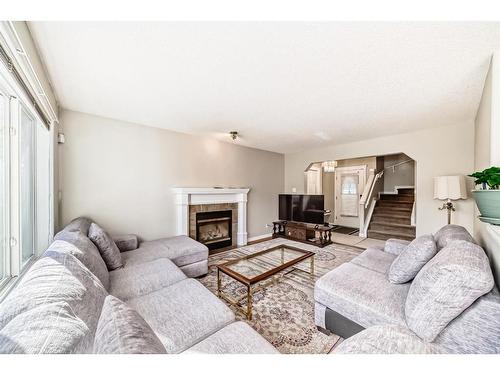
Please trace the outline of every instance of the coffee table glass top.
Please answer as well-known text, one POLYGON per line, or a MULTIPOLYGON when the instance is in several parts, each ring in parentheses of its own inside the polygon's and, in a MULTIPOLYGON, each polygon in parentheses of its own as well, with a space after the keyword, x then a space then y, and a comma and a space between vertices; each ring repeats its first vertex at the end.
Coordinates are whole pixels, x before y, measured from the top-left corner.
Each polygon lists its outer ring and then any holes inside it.
POLYGON ((252 283, 264 278, 269 274, 273 274, 314 255, 313 252, 282 245, 256 253, 250 255, 236 260, 230 261, 219 266, 220 270, 244 281, 252 283))

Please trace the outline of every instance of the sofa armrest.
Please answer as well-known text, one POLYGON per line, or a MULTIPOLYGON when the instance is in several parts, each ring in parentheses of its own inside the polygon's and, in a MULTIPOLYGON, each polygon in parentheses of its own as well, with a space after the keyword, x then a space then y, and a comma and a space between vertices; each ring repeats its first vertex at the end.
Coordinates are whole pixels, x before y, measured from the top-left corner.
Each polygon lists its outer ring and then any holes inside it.
POLYGON ((134 234, 127 234, 125 235, 120 235, 112 236, 112 238, 115 243, 120 251, 120 252, 124 252, 134 250, 138 248, 139 242, 138 237, 134 234))
POLYGON ((388 239, 385 244, 384 251, 391 254, 398 256, 410 243, 409 241, 398 239, 388 239))

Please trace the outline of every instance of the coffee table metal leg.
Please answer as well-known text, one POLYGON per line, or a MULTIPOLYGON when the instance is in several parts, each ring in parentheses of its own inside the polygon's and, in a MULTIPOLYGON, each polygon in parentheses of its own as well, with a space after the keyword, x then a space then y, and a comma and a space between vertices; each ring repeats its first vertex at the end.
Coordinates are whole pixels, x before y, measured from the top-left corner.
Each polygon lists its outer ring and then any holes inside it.
POLYGON ((314 279, 314 256, 311 256, 310 265, 310 273, 312 278, 314 279))
POLYGON ((250 286, 247 286, 247 320, 251 321, 252 319, 252 290, 250 286))

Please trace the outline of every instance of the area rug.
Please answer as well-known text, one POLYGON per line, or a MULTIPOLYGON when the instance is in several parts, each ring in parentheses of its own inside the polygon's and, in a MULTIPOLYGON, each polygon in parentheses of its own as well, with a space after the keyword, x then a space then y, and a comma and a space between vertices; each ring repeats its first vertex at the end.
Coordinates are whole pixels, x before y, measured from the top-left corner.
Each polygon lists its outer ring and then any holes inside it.
MULTIPOLYGON (((315 275, 314 280, 307 273, 296 270, 285 275, 277 284, 273 284, 254 294, 253 299, 253 317, 251 321, 247 321, 245 316, 236 308, 230 306, 235 313, 238 320, 246 321, 282 353, 299 354, 329 353, 340 337, 333 334, 328 336, 318 331, 314 321, 314 281, 319 277, 343 263, 348 262, 364 250, 339 244, 333 244, 322 248, 285 239, 274 239, 209 256, 209 271, 207 275, 199 280, 216 295, 217 287, 217 265, 237 258, 282 244, 286 244, 315 252, 315 275)), ((224 289, 233 295, 243 294, 246 289, 242 284, 224 275, 223 279, 224 289)), ((305 261, 303 266, 305 270, 309 271, 309 262, 305 261)))
POLYGON ((359 229, 355 228, 348 227, 342 226, 338 226, 336 225, 332 227, 332 232, 341 233, 341 234, 352 235, 357 234, 359 231, 359 229))

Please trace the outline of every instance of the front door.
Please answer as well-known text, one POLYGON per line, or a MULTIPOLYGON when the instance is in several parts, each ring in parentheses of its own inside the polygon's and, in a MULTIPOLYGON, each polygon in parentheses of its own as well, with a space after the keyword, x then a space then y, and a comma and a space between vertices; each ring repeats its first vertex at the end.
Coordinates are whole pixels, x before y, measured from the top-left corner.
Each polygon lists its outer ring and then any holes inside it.
POLYGON ((366 174, 366 165, 361 166, 341 167, 335 169, 335 217, 334 224, 355 228, 359 228, 359 201, 365 186, 366 174))

